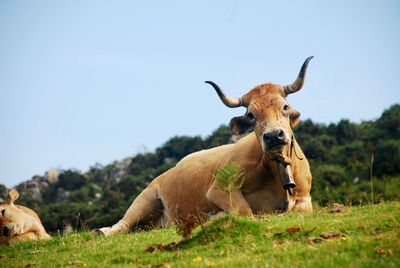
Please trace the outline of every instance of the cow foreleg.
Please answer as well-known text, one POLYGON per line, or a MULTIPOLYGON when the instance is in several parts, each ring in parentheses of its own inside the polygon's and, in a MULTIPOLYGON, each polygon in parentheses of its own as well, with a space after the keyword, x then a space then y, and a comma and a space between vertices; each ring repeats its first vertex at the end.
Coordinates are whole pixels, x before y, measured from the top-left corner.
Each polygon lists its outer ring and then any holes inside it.
POLYGON ((34 232, 27 232, 25 233, 10 237, 9 242, 10 240, 10 243, 21 241, 32 240, 38 240, 41 238, 34 232))
POLYGON ((117 223, 110 227, 105 227, 95 230, 95 233, 107 236, 120 233, 126 233, 130 231, 130 229, 140 224, 152 224, 152 219, 155 223, 161 215, 160 209, 161 211, 162 206, 161 202, 157 195, 157 188, 153 185, 154 186, 149 185, 133 202, 126 212, 123 218, 117 223))
POLYGON ((26 231, 22 232, 25 233, 23 234, 32 232, 36 234, 38 239, 51 239, 50 235, 48 235, 44 228, 42 224, 35 219, 27 219, 24 225, 24 229, 28 231, 26 231))
POLYGON ((207 199, 216 205, 224 211, 230 214, 237 214, 242 216, 253 217, 253 212, 248 203, 241 192, 237 190, 230 192, 224 190, 217 186, 213 185, 209 190, 206 195, 207 199))
POLYGON ((312 212, 313 210, 313 208, 311 200, 311 196, 308 195, 308 196, 301 198, 297 199, 295 204, 293 208, 293 211, 306 212, 312 212))

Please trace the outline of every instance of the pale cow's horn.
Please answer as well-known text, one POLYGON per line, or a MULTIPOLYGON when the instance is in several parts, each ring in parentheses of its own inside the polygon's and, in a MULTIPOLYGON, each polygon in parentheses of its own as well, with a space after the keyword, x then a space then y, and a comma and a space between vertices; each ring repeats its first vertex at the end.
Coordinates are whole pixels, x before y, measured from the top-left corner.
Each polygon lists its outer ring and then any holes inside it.
POLYGON ((302 66, 298 76, 297 78, 292 84, 284 86, 284 91, 286 95, 294 93, 298 91, 302 88, 305 78, 305 76, 308 64, 313 57, 314 56, 309 56, 305 61, 302 66))
POLYGON ((227 106, 231 108, 233 108, 243 106, 242 101, 240 98, 232 98, 226 95, 223 91, 218 85, 211 81, 205 81, 205 83, 207 83, 211 85, 215 90, 223 103, 227 106))

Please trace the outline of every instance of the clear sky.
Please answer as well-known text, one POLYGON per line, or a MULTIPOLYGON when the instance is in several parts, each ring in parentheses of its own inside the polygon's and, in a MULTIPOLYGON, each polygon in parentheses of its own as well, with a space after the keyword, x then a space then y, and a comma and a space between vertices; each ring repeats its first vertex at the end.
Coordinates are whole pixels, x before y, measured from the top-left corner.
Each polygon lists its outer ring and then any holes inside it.
POLYGON ((310 63, 306 82, 302 90, 288 99, 294 107, 302 113, 302 118, 327 123, 346 118, 356 122, 377 118, 385 108, 400 101, 400 1, 357 1, 215 1, 128 1, 28 1, 0 0, 0 182, 9 187, 52 168, 86 170, 97 162, 104 164, 132 155, 145 149, 152 150, 175 135, 208 135, 221 124, 229 122, 230 118, 244 113, 244 108, 229 109, 220 102, 210 85, 204 84, 204 80, 213 80, 233 96, 240 96, 253 87, 264 82, 287 84, 295 80, 303 60, 310 55, 316 56, 310 63))

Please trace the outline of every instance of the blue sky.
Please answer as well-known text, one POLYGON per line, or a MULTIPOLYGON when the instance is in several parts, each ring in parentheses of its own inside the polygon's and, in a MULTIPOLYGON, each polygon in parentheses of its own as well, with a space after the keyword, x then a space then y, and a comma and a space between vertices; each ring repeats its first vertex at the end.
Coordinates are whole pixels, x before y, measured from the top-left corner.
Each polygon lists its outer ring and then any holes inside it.
POLYGON ((291 83, 295 78, 304 59, 311 55, 316 56, 310 64, 304 88, 287 99, 302 114, 302 118, 327 123, 346 118, 356 122, 378 118, 385 108, 400 101, 400 1, 273 1, 43 1, 26 1, 0 0, 0 183, 11 186, 52 168, 86 170, 97 162, 106 164, 144 150, 152 150, 175 135, 208 135, 221 124, 229 122, 230 118, 243 113, 244 109, 229 109, 222 105, 209 85, 203 83, 207 79, 217 83, 233 96, 240 96, 253 87, 264 82, 291 83))

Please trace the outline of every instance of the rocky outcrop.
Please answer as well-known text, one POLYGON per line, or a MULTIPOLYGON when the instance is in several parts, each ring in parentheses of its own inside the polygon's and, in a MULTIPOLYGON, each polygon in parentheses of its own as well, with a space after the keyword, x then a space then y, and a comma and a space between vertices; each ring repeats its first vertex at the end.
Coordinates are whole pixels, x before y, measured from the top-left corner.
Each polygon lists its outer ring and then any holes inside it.
POLYGON ((38 203, 42 203, 44 198, 43 198, 45 193, 50 187, 58 182, 59 171, 55 170, 50 170, 45 172, 44 176, 33 176, 32 179, 26 181, 21 183, 15 187, 17 190, 25 196, 28 196, 31 201, 38 203))
MULTIPOLYGON (((31 201, 35 203, 40 204, 44 202, 45 198, 48 198, 48 194, 52 192, 53 198, 58 201, 63 201, 68 199, 70 192, 63 188, 60 184, 59 175, 60 175, 58 170, 49 170, 42 176, 37 175, 32 177, 32 179, 23 182, 19 184, 15 187, 19 192, 25 201, 31 201)), ((128 157, 121 160, 115 161, 111 166, 111 167, 104 177, 106 183, 106 187, 109 187, 114 184, 119 182, 121 179, 129 174, 129 170, 133 159, 132 157, 128 157)), ((0 190, 0 201, 4 198, 0 190)), ((101 197, 101 192, 96 197, 97 199, 101 197)), ((6 190, 4 190, 5 194, 6 194, 6 190)))

